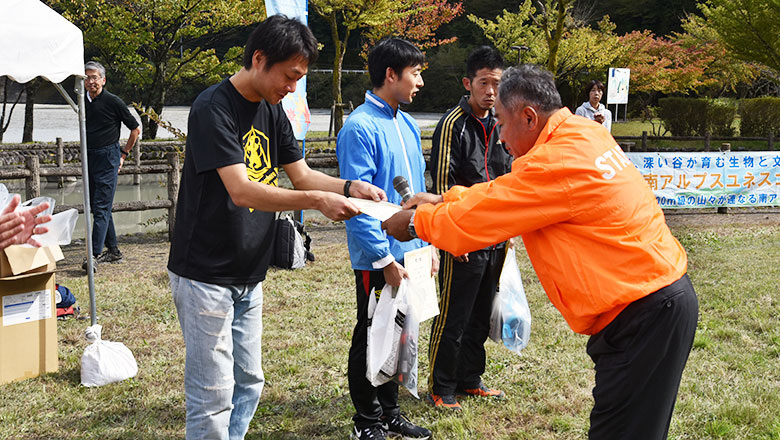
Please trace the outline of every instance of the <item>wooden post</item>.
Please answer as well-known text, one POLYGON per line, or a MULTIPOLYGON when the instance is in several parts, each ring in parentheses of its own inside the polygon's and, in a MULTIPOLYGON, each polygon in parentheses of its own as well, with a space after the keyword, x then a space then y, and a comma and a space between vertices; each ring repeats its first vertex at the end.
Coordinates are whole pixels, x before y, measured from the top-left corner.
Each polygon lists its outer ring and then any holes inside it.
MULTIPOLYGON (((56 161, 57 167, 61 169, 64 165, 64 145, 63 141, 61 137, 57 137, 56 140, 57 149, 56 154, 56 161)), ((57 180, 58 184, 58 188, 63 188, 64 184, 64 177, 60 176, 57 180)))
POLYGON ((172 203, 172 204, 168 211, 168 218, 169 240, 172 239, 174 224, 175 226, 175 217, 180 181, 180 169, 179 164, 180 162, 178 153, 171 152, 166 154, 167 161, 170 167, 168 174, 167 191, 168 189, 168 198, 172 203))
MULTIPOLYGON (((134 163, 137 169, 140 168, 141 162, 141 156, 140 141, 136 139, 136 142, 132 149, 134 157, 134 163)), ((133 177, 133 185, 140 185, 140 174, 134 172, 133 177)))
POLYGON ((642 142, 641 140, 642 146, 642 151, 645 152, 647 151, 647 131, 643 131, 642 134, 642 142))
POLYGON ((711 135, 708 131, 705 135, 705 151, 710 151, 711 135))
POLYGON ((28 200, 40 196, 40 163, 37 154, 33 154, 26 157, 25 161, 26 165, 26 169, 30 171, 30 176, 26 178, 26 199, 28 200))
MULTIPOLYGON (((729 143, 722 143, 721 146, 721 151, 724 152, 731 151, 731 144, 729 143)), ((717 208, 717 213, 720 214, 728 214, 728 207, 722 206, 717 208)))
POLYGON ((774 135, 772 131, 770 129, 770 132, 768 134, 768 147, 770 151, 773 150, 774 150, 774 135))

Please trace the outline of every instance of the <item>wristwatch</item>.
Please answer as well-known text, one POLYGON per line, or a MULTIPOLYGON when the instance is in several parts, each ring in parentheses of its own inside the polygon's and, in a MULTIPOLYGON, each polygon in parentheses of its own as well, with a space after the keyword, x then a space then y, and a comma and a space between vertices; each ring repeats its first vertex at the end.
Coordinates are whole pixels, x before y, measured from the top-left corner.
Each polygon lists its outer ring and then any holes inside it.
POLYGON ((126 158, 129 156, 129 152, 124 150, 120 150, 122 155, 126 158))
POLYGON ((419 237, 418 236, 415 229, 414 219, 416 212, 417 211, 413 211, 412 215, 410 218, 410 222, 407 229, 409 234, 412 238, 416 239, 419 237))
POLYGON ((345 183, 343 188, 344 196, 348 198, 350 197, 350 192, 349 194, 351 183, 352 185, 352 180, 347 180, 345 183))

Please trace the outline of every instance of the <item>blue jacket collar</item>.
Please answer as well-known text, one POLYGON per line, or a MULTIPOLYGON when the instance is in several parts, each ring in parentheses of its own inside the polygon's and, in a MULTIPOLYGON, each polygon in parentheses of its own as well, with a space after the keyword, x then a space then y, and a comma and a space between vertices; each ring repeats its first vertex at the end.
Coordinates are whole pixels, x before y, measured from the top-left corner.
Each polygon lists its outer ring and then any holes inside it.
POLYGON ((395 110, 387 103, 377 95, 370 91, 366 91, 365 97, 365 101, 372 104, 376 108, 391 117, 396 117, 397 109, 395 110))

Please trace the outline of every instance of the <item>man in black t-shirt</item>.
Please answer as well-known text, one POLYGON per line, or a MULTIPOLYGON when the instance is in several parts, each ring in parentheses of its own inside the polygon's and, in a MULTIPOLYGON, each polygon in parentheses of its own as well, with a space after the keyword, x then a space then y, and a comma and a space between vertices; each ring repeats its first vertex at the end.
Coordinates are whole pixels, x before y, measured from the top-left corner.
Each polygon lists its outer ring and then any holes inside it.
POLYGON ((264 382, 261 363, 262 287, 273 249, 275 211, 317 209, 332 220, 343 220, 358 214, 359 210, 344 195, 375 200, 387 200, 382 190, 366 182, 341 180, 310 169, 303 159, 280 101, 286 94, 295 90, 297 82, 317 58, 317 42, 309 29, 299 21, 281 16, 272 16, 258 26, 249 37, 245 50, 242 70, 201 93, 191 107, 184 165, 168 265, 171 287, 186 346, 185 383, 187 438, 243 439, 257 406, 264 382), (278 188, 279 165, 283 168, 296 189, 292 190, 278 188))
MULTIPOLYGON (((92 253, 95 258, 93 264, 100 262, 118 262, 122 260, 122 255, 119 249, 112 214, 112 206, 117 183, 118 173, 126 157, 140 135, 139 124, 129 111, 125 104, 120 98, 104 89, 106 81, 105 68, 98 62, 90 61, 85 64, 87 99, 85 108, 86 112, 88 178, 91 211, 93 215, 92 242, 92 253), (120 124, 124 124, 130 131, 130 135, 124 147, 119 145, 120 124), (104 244, 108 249, 103 252, 104 244)), ((85 257, 82 268, 87 271, 87 262, 85 257)))

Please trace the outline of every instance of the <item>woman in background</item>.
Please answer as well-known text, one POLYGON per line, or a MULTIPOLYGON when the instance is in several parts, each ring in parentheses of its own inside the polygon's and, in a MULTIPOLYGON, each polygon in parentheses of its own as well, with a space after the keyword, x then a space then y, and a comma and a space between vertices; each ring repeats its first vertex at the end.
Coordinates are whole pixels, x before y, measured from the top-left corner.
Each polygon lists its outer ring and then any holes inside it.
POLYGON ((585 91, 589 99, 577 108, 575 114, 582 116, 600 123, 605 126, 611 133, 611 126, 612 118, 611 111, 604 106, 600 101, 605 91, 605 87, 603 83, 597 80, 591 80, 585 89, 585 91))

